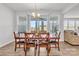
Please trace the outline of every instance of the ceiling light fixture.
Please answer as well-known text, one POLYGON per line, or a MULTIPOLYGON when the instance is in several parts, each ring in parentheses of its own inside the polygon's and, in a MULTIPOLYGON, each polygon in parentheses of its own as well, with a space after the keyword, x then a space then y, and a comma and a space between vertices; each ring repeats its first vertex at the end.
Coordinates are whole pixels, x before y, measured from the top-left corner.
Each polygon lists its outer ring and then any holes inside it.
POLYGON ((32 12, 33 19, 34 18, 40 18, 40 14, 38 13, 37 12, 37 6, 35 2, 34 7, 34 12, 32 12))
POLYGON ((32 12, 32 16, 35 18, 36 17, 34 12, 32 12))

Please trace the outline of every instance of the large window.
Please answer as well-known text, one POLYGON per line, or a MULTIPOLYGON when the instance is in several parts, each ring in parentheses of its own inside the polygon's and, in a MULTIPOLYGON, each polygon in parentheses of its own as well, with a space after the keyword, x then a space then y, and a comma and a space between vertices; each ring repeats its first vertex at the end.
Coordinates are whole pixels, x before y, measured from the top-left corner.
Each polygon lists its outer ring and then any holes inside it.
POLYGON ((79 20, 76 20, 76 29, 78 29, 79 25, 79 20))
POLYGON ((67 20, 64 20, 64 29, 67 30, 68 26, 67 28, 68 22, 67 20))
POLYGON ((74 23, 75 25, 74 20, 70 20, 68 21, 69 25, 68 27, 70 27, 67 29, 71 30, 75 30, 74 23))
POLYGON ((17 22, 18 28, 18 30, 17 28, 18 32, 26 32, 26 17, 24 16, 19 16, 18 23, 17 22))
POLYGON ((31 31, 44 31, 42 30, 47 31, 47 20, 45 19, 39 19, 33 20, 33 18, 30 22, 31 27, 31 31))
POLYGON ((53 16, 51 17, 49 23, 50 21, 50 33, 55 33, 59 30, 58 26, 59 28, 58 17, 59 16, 53 16))
POLYGON ((79 26, 79 19, 77 18, 65 18, 64 21, 64 30, 76 30, 79 26))
POLYGON ((31 31, 35 31, 36 27, 36 21, 31 21, 31 31))
POLYGON ((58 16, 50 16, 50 19, 48 16, 48 18, 45 16, 42 17, 38 19, 39 18, 35 19, 37 18, 31 18, 33 17, 29 16, 26 21, 26 16, 18 16, 17 20, 18 18, 17 22, 17 26, 18 32, 21 32, 30 31, 28 32, 33 31, 47 31, 51 33, 55 33, 58 29, 59 31, 58 26, 59 28, 58 16))

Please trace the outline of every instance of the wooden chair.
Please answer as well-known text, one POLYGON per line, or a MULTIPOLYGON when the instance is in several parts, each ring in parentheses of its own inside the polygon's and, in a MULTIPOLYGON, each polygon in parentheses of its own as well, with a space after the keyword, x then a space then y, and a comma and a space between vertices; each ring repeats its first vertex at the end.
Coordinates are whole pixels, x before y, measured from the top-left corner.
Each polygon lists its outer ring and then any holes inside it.
POLYGON ((34 55, 36 55, 36 46, 34 37, 35 33, 28 33, 24 34, 26 35, 25 39, 26 37, 25 46, 25 55, 27 55, 27 48, 34 47, 35 48, 34 51, 34 55))
POLYGON ((47 55, 49 55, 49 49, 50 51, 49 42, 49 33, 39 33, 39 39, 40 37, 39 42, 38 48, 39 46, 38 51, 38 55, 40 55, 40 47, 45 47, 47 51, 47 55))
POLYGON ((23 33, 16 33, 14 32, 15 44, 15 52, 17 48, 23 48, 25 51, 24 46, 25 38, 25 34, 23 33))
POLYGON ((55 47, 50 47, 53 48, 58 48, 59 52, 60 51, 59 42, 61 32, 58 33, 58 35, 57 33, 55 37, 49 37, 50 43, 49 41, 50 45, 55 45, 55 47))

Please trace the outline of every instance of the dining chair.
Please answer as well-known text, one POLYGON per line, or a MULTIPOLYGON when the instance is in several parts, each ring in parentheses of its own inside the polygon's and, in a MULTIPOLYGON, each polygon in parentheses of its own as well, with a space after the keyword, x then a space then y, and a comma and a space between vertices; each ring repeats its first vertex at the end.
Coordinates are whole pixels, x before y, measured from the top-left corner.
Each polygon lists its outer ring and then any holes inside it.
POLYGON ((16 33, 14 32, 15 44, 15 52, 17 48, 23 48, 25 52, 24 46, 25 38, 25 34, 23 33, 16 33))
POLYGON ((60 47, 59 43, 60 37, 61 32, 59 32, 59 33, 55 35, 55 37, 52 36, 51 38, 49 35, 49 38, 50 42, 49 40, 50 45, 55 45, 55 47, 50 47, 53 48, 58 48, 59 52, 60 51, 60 47))
POLYGON ((25 36, 26 41, 25 42, 25 55, 27 55, 27 48, 35 47, 34 48, 34 55, 36 55, 36 46, 35 42, 36 42, 34 38, 35 33, 26 33, 25 36))
POLYGON ((40 47, 45 47, 47 52, 47 57, 49 54, 50 47, 49 44, 49 33, 39 33, 39 38, 41 39, 39 39, 38 52, 38 57, 40 54, 40 47))

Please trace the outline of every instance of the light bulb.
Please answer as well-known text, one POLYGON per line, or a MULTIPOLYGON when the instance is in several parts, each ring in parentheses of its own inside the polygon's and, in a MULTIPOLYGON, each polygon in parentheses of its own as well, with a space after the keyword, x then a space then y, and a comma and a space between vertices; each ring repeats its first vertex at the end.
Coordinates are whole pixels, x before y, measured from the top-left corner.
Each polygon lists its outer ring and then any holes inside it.
POLYGON ((32 15, 35 19, 35 13, 33 11, 32 15))
POLYGON ((40 17, 40 14, 38 12, 37 16, 40 17))

